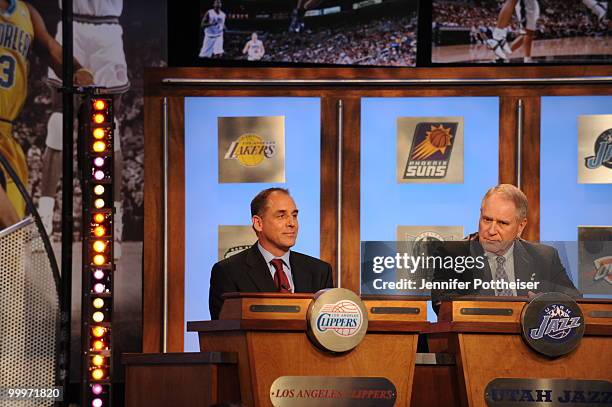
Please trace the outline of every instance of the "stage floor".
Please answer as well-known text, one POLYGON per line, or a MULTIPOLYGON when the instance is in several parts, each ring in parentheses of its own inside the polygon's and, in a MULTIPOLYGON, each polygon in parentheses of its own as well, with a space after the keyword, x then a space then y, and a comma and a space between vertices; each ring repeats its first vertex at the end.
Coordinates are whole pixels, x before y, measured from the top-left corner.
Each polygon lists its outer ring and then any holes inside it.
MULTIPOLYGON (((581 37, 541 40, 535 40, 533 44, 532 55, 534 62, 601 62, 612 59, 612 37, 607 35, 602 37, 581 37)), ((439 46, 432 45, 432 63, 459 63, 463 62, 478 63, 486 63, 495 62, 495 55, 485 44, 467 44, 463 45, 439 46)), ((521 47, 509 55, 509 63, 522 63, 524 54, 521 47)))

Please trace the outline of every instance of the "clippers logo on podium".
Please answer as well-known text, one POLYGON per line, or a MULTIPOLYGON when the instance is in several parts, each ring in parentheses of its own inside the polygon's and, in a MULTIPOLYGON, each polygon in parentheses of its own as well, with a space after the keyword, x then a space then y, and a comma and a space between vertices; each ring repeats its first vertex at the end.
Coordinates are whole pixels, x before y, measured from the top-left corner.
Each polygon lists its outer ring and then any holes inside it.
POLYGON ((397 177, 399 183, 463 183, 463 117, 400 117, 397 121, 397 149, 397 177))
POLYGON ((308 326, 307 333, 312 342, 318 347, 324 350, 337 353, 350 351, 360 343, 366 334, 368 323, 367 310, 364 304, 358 296, 350 290, 341 288, 320 290, 315 296, 308 310, 307 317, 308 326))
POLYGON ((570 353, 579 345, 585 330, 584 318, 581 310, 577 303, 570 297, 561 293, 551 292, 540 294, 534 298, 523 308, 521 319, 523 338, 530 347, 537 352, 550 357, 557 357, 570 353))
POLYGON ((317 320, 316 328, 321 332, 329 330, 333 331, 340 336, 347 337, 353 336, 358 332, 363 320, 361 312, 358 306, 353 301, 347 300, 343 300, 332 304, 327 304, 323 306, 317 320))

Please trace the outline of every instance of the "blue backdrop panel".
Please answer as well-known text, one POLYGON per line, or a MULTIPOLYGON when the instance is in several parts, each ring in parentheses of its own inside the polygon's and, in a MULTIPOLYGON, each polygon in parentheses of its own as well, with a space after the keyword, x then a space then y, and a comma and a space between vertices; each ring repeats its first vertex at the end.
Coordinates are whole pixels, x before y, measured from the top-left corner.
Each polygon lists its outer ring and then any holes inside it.
MULTIPOLYGON (((424 98, 367 98, 362 100, 361 153, 361 240, 396 241, 396 225, 463 225, 466 234, 477 230, 481 198, 488 188, 498 183, 499 108, 498 97, 458 97, 424 98), (399 184, 396 180, 397 117, 425 117, 430 116, 464 116, 464 184, 399 184)), ((435 316, 430 308, 430 319, 435 316)))
MULTIPOLYGON (((217 261, 218 225, 250 225, 250 201, 260 190, 274 186, 288 187, 300 211, 300 230, 295 250, 314 256, 319 256, 320 206, 320 102, 318 98, 201 98, 185 98, 185 266, 185 321, 210 319, 208 304, 210 273, 212 265, 217 261), (241 184, 218 184, 217 131, 217 118, 233 116, 285 116, 286 184, 245 183, 241 184)), ((185 333, 185 351, 199 351, 196 334, 185 333)))
POLYGON ((543 97, 541 116, 541 146, 540 235, 542 241, 565 241, 566 251, 572 279, 577 282, 577 226, 612 226, 612 184, 578 184, 578 115, 612 114, 612 96, 573 96, 571 97, 543 97))

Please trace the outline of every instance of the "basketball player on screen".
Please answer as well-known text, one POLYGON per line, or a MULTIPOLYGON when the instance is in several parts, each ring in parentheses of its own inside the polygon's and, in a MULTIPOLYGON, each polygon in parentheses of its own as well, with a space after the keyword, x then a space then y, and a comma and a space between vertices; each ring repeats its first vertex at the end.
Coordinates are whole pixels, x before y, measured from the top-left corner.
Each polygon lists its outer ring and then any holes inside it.
POLYGON ((204 38, 202 47, 199 54, 199 58, 220 58, 224 52, 223 47, 223 39, 226 15, 221 9, 221 0, 214 0, 213 4, 213 8, 207 11, 204 16, 201 23, 201 27, 204 31, 204 38))
POLYGON ((247 61, 256 61, 261 60, 265 53, 265 49, 262 41, 258 39, 257 33, 253 32, 249 41, 245 45, 243 49, 243 54, 247 54, 247 61))
POLYGON ((296 6, 292 12, 291 20, 288 31, 291 32, 299 33, 303 31, 305 26, 304 23, 304 16, 306 11, 315 8, 325 0, 297 0, 296 6))
POLYGON ((610 4, 604 1, 590 0, 582 0, 582 3, 597 17, 598 28, 610 28, 610 4))
POLYGON ((537 21, 539 18, 540 10, 539 5, 537 0, 506 0, 503 5, 499 13, 497 23, 491 38, 486 41, 487 45, 494 53, 498 61, 507 61, 509 54, 522 45, 525 51, 525 62, 531 62, 531 52, 537 21), (519 20, 524 20, 525 36, 515 43, 514 49, 508 44, 507 39, 508 27, 511 21, 514 10, 519 14, 519 20))
MULTIPOLYGON (((0 43, 0 152, 14 170, 23 185, 28 185, 28 167, 22 148, 13 136, 13 122, 20 112, 27 96, 28 81, 28 55, 34 41, 48 57, 52 69, 57 72, 62 72, 62 46, 50 36, 39 12, 32 5, 20 0, 0 0, 0 32, 3 33, 0 43)), ((13 179, 6 172, 0 164, 0 229, 12 225, 24 217, 25 211, 25 203, 13 179)), ((91 84, 94 79, 91 73, 80 64, 75 57, 74 64, 74 82, 81 87, 91 84)))
MULTIPOLYGON (((73 45, 75 58, 83 62, 86 68, 93 73, 95 86, 105 87, 104 92, 110 94, 121 94, 130 89, 126 60, 123 45, 123 31, 119 21, 123 8, 123 0, 73 0, 73 30, 74 36, 73 45)), ((63 122, 62 113, 58 109, 50 115, 47 126, 46 148, 43 157, 43 167, 41 185, 41 195, 38 209, 44 226, 48 234, 52 235, 56 191, 61 172, 63 122)), ((123 162, 120 147, 120 127, 118 121, 115 117, 115 129, 114 146, 115 156, 113 161, 114 175, 119 181, 115 183, 114 192, 115 219, 114 224, 114 256, 120 259, 123 223, 122 218, 123 212, 121 194, 123 162)), ((61 88, 62 82, 53 70, 49 69, 47 82, 54 88, 61 88)), ((56 40, 61 44, 62 38, 62 21, 57 24, 56 40)), ((115 114, 120 108, 120 98, 117 97, 114 104, 115 114)), ((59 92, 53 92, 56 106, 59 106, 59 92)), ((59 6, 61 11, 61 0, 59 6)))

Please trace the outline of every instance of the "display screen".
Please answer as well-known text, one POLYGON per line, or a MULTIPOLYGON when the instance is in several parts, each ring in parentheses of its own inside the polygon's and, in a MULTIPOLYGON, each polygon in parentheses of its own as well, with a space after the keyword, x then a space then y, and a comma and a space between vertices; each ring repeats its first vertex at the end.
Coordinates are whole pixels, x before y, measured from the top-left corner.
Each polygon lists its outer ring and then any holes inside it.
POLYGON ((212 60, 241 61, 248 65, 260 63, 391 66, 415 66, 417 48, 418 0, 200 0, 200 19, 197 21, 198 37, 197 49, 193 49, 194 56, 203 64, 212 60))
POLYGON ((476 63, 522 64, 561 63, 606 63, 612 60, 612 43, 611 36, 612 24, 610 20, 612 1, 582 0, 568 0, 564 1, 552 0, 434 0, 432 4, 432 39, 431 62, 436 63, 471 64, 476 63))

